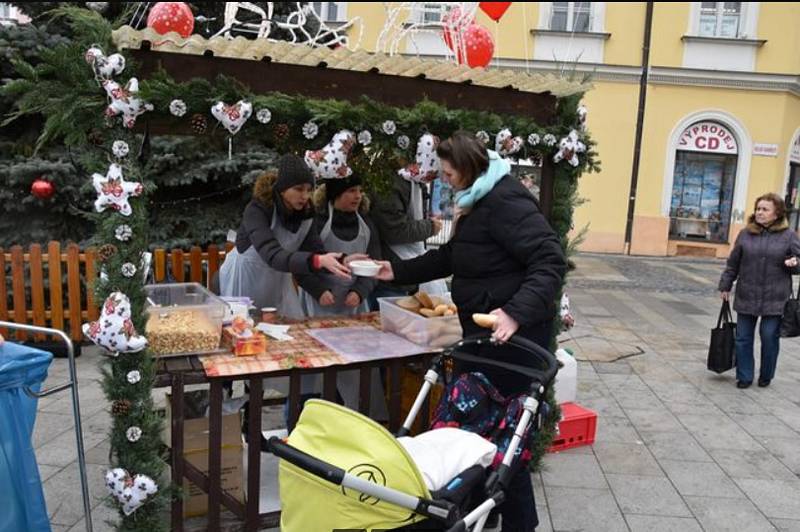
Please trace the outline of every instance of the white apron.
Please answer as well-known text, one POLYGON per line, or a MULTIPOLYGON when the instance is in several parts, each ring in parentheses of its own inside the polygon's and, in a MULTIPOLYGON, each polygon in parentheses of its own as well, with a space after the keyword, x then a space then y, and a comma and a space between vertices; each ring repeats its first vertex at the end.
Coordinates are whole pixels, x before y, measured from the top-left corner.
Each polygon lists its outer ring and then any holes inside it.
MULTIPOLYGON (((332 276, 326 276, 326 281, 337 302, 332 306, 324 307, 308 293, 303 292, 302 296, 304 308, 309 316, 352 315, 369 311, 366 299, 356 308, 347 307, 343 302, 356 281, 355 276, 351 281, 332 276)), ((358 235, 353 240, 345 241, 338 238, 332 229, 333 207, 328 205, 328 220, 319 234, 327 252, 339 252, 347 254, 366 253, 371 235, 370 228, 357 212, 359 227, 358 235)), ((358 409, 360 382, 358 370, 337 372, 337 388, 346 406, 354 410, 358 409)), ((388 411, 385 400, 383 387, 380 378, 380 373, 377 368, 373 368, 371 378, 369 417, 379 420, 388 420, 388 411)))
MULTIPOLYGON (((408 213, 414 220, 418 221, 423 219, 423 202, 422 185, 415 182, 411 182, 411 195, 408 209, 408 213)), ((401 260, 407 260, 415 258, 425 253, 425 247, 423 242, 416 242, 407 244, 396 244, 388 246, 401 260)), ((444 295, 448 292, 446 283, 444 279, 437 279, 419 285, 419 290, 429 294, 439 296, 444 295)))
MULTIPOLYGON (((305 317, 297 290, 294 285, 291 273, 278 271, 269 266, 260 256, 252 245, 244 253, 240 253, 234 248, 226 257, 220 269, 220 292, 222 296, 231 296, 235 297, 246 296, 254 300, 255 308, 275 307, 281 316, 292 319, 301 319, 305 317)), ((270 228, 283 249, 290 252, 296 252, 304 241, 313 223, 311 218, 302 222, 297 232, 292 233, 279 222, 276 210, 274 210, 270 228)))

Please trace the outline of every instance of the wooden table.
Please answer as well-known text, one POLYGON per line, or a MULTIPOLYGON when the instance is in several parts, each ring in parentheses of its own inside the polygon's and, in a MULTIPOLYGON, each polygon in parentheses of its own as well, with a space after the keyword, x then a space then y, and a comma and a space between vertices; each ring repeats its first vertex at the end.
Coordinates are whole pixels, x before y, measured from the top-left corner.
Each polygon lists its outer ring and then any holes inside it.
MULTIPOLYGON (((245 530, 256 531, 263 527, 278 527, 280 512, 259 513, 261 456, 260 441, 262 429, 263 378, 289 377, 289 431, 294 427, 300 412, 300 383, 302 375, 323 374, 323 399, 336 401, 338 371, 360 370, 358 410, 366 416, 369 410, 372 368, 386 369, 389 394, 389 414, 388 429, 394 433, 400 428, 404 420, 401 410, 402 389, 401 378, 402 368, 410 364, 422 364, 426 370, 437 353, 427 352, 401 358, 385 359, 319 368, 291 368, 286 370, 209 377, 198 355, 159 359, 155 387, 171 387, 171 468, 173 483, 180 485, 181 479, 186 478, 208 494, 208 531, 220 530, 221 504, 245 523, 245 530), (247 502, 243 504, 221 488, 222 423, 223 383, 235 380, 245 381, 250 390, 250 397, 247 463, 247 502), (184 459, 184 387, 193 384, 210 384, 209 439, 209 462, 207 475, 184 459)), ((183 530, 183 500, 177 496, 172 502, 171 515, 171 530, 179 532, 183 530)), ((430 400, 423 404, 422 413, 430 412, 430 400)), ((427 428, 428 416, 421 415, 423 428, 427 428)), ((291 330, 292 336, 305 333, 291 330)), ((364 318, 374 321, 374 315, 364 318)))

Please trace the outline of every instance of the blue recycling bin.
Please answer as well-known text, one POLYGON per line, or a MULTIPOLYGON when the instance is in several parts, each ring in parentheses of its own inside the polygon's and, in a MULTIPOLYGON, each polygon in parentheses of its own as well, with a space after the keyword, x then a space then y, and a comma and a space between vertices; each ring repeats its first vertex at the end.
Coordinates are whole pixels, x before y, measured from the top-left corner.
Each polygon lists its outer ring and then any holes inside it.
POLYGON ((42 486, 32 442, 32 434, 36 415, 37 399, 24 393, 27 386, 38 393, 47 375, 47 370, 53 358, 51 353, 5 341, 0 347, 0 532, 37 531, 50 532, 50 526, 42 486))

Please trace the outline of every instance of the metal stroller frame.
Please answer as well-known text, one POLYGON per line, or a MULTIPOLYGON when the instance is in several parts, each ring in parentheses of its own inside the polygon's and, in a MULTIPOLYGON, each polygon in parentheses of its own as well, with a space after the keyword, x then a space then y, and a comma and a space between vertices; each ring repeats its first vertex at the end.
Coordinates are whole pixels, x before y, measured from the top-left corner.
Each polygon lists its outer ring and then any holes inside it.
POLYGON ((540 425, 539 408, 546 389, 552 382, 558 370, 557 360, 549 351, 522 337, 513 337, 506 343, 529 352, 541 360, 546 368, 541 370, 497 361, 456 351, 467 345, 497 345, 492 339, 486 337, 474 338, 464 339, 449 347, 433 361, 432 367, 426 373, 423 384, 403 425, 396 436, 400 437, 408 434, 428 393, 441 374, 443 358, 451 358, 457 361, 496 367, 516 372, 532 378, 528 394, 524 401, 524 409, 512 439, 501 464, 491 473, 485 483, 486 500, 466 515, 461 516, 456 505, 444 500, 429 500, 412 496, 400 491, 375 484, 350 474, 338 467, 318 459, 274 437, 268 440, 269 452, 290 463, 322 479, 342 487, 358 491, 373 498, 382 500, 409 510, 440 523, 450 532, 482 531, 491 510, 502 503, 505 498, 505 491, 514 472, 512 464, 524 433, 532 421, 540 425))
POLYGON ((48 388, 39 392, 35 392, 28 386, 24 390, 29 397, 40 399, 67 389, 71 389, 73 411, 74 418, 79 470, 84 510, 85 523, 87 532, 92 532, 91 507, 88 485, 84 445, 79 402, 77 375, 73 343, 67 335, 61 330, 2 321, 0 321, 0 328, 45 334, 57 337, 64 341, 67 347, 70 378, 68 382, 48 388))

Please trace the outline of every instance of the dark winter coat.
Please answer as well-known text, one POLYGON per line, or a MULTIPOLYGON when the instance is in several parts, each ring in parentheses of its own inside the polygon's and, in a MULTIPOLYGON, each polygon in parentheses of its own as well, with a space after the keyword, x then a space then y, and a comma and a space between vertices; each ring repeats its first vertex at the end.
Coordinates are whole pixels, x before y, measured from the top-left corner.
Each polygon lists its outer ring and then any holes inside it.
POLYGON ((297 274, 307 274, 312 272, 311 255, 325 253, 324 246, 313 226, 297 252, 290 252, 284 249, 275 237, 271 227, 272 218, 276 207, 284 227, 294 232, 298 230, 303 220, 314 216, 313 205, 309 204, 308 211, 303 213, 287 213, 277 205, 273 199, 272 190, 274 179, 272 175, 266 174, 258 178, 254 190, 253 199, 245 209, 242 222, 237 232, 236 243, 237 252, 243 253, 252 245, 266 263, 275 270, 297 274))
MULTIPOLYGON (((483 198, 457 220, 454 236, 447 244, 416 259, 392 262, 396 281, 400 283, 419 283, 453 275, 452 295, 465 336, 489 333, 476 325, 471 318, 473 313, 485 313, 501 308, 521 325, 517 334, 548 347, 550 325, 555 315, 555 300, 568 266, 559 239, 542 214, 535 199, 527 189, 513 177, 506 176, 483 198)), ((480 355, 525 365, 534 365, 529 356, 512 349, 491 350, 480 355)), ((491 380, 504 393, 510 393, 509 385, 491 380)))
MULTIPOLYGON (((412 189, 412 183, 399 176, 395 176, 392 190, 385 195, 376 198, 371 212, 373 221, 378 229, 382 248, 382 256, 387 260, 398 260, 397 255, 391 250, 390 245, 423 242, 433 235, 433 221, 428 219, 414 220, 408 213, 412 189)), ((413 290, 414 286, 402 287, 397 283, 386 283, 393 287, 413 290)))
POLYGON ((767 229, 753 222, 739 233, 719 283, 719 291, 730 292, 735 280, 736 286, 734 309, 740 313, 758 316, 773 316, 782 315, 784 305, 791 293, 791 274, 799 271, 785 267, 784 261, 790 256, 800 256, 800 240, 795 232, 790 230, 785 220, 780 220, 767 229))

